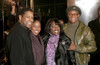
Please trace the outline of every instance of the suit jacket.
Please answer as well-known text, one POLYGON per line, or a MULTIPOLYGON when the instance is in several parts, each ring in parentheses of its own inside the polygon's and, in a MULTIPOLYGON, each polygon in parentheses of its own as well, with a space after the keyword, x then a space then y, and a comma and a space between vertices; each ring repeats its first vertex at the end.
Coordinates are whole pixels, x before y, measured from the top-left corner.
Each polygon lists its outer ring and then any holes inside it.
POLYGON ((23 25, 18 22, 19 23, 16 23, 14 27, 12 29, 7 38, 6 51, 7 49, 6 53, 7 51, 8 60, 10 64, 11 65, 34 65, 34 61, 33 57, 34 59, 32 49, 32 43, 30 37, 28 28, 27 28, 23 25))
POLYGON ((100 27, 99 18, 96 19, 92 21, 88 23, 90 24, 88 24, 91 29, 93 32, 95 36, 96 46, 97 44, 97 50, 96 54, 99 54, 100 56, 100 49, 99 51, 100 47, 100 27))
POLYGON ((99 62, 100 56, 100 25, 99 18, 98 18, 94 20, 93 19, 90 23, 89 21, 89 24, 88 24, 91 29, 93 32, 95 36, 95 39, 97 48, 96 52, 90 54, 92 55, 89 57, 91 57, 90 61, 91 65, 100 65, 100 60, 99 62))
POLYGON ((93 19, 90 23, 89 21, 89 24, 88 24, 91 29, 96 36, 100 35, 99 32, 100 34, 100 25, 99 18, 98 18, 94 20, 93 19))

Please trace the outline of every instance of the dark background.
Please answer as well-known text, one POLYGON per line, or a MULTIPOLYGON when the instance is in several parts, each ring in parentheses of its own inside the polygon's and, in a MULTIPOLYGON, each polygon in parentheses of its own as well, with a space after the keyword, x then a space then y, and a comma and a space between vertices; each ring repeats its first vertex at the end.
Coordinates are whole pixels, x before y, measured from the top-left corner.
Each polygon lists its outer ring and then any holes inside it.
MULTIPOLYGON (((66 1, 68 0, 34 0, 34 10, 35 14, 39 14, 37 15, 39 16, 41 20, 45 19, 45 23, 49 18, 54 18, 54 17, 66 20, 67 19, 66 16, 66 12, 65 11, 67 6, 67 2, 66 1)), ((4 46, 5 39, 4 41, 3 36, 3 32, 6 28, 6 24, 5 26, 6 22, 6 20, 8 15, 10 12, 9 13, 10 9, 9 6, 3 7, 3 11, 2 8, 2 1, 4 0, 0 0, 0 51, 4 46), (4 13, 1 12, 4 11, 4 13), (3 20, 4 17, 4 22, 3 20)), ((25 6, 26 3, 25 0, 19 0, 19 6, 22 5, 20 6, 25 6)), ((30 4, 30 2, 31 1, 27 0, 28 1, 27 5, 28 3, 28 8, 30 4)), ((41 24, 43 22, 42 20, 41 24)))
POLYGON ((39 14, 41 17, 44 16, 47 18, 52 17, 58 17, 62 19, 66 20, 66 15, 65 11, 67 6, 67 4, 66 0, 35 0, 35 1, 34 5, 35 3, 34 8, 35 13, 39 13, 39 14), (50 12, 47 11, 51 10, 50 11, 50 12), (40 8, 40 12, 39 10, 40 8))

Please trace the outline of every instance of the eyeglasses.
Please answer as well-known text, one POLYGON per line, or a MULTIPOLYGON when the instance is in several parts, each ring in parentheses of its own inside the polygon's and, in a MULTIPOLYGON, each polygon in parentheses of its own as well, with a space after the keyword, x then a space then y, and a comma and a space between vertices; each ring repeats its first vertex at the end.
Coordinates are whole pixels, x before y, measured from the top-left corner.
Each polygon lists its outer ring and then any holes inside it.
POLYGON ((71 16, 76 16, 80 14, 77 13, 73 14, 71 13, 67 14, 71 16))

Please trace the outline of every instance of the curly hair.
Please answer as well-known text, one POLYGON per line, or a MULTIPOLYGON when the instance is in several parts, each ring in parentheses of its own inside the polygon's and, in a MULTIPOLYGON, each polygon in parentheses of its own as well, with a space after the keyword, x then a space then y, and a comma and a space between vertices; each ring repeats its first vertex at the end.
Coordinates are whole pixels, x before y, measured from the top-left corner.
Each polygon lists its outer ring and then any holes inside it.
POLYGON ((48 35, 50 32, 50 27, 53 22, 56 22, 54 23, 60 27, 60 33, 61 35, 64 34, 63 28, 58 19, 51 18, 47 21, 45 29, 45 35, 48 35))

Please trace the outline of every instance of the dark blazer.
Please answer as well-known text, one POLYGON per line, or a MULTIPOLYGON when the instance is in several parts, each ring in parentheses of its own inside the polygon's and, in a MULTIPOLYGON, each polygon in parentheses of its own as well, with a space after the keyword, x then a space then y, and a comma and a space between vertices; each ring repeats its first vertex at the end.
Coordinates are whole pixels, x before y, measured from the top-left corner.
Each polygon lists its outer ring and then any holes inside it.
POLYGON ((98 52, 97 52, 100 56, 100 27, 99 18, 96 19, 92 21, 88 23, 90 24, 88 24, 95 36, 95 38, 97 49, 98 52))
POLYGON ((34 65, 34 61, 33 57, 34 59, 32 49, 32 43, 30 37, 28 28, 27 28, 18 22, 19 23, 16 23, 9 34, 7 38, 6 50, 8 58, 8 63, 9 61, 10 65, 34 65))
MULTIPOLYGON (((65 35, 60 35, 57 49, 56 48, 55 59, 56 65, 73 65, 73 62, 71 60, 74 59, 73 56, 70 55, 73 55, 69 53, 68 50, 69 47, 71 43, 71 40, 65 35), (70 61, 70 64, 69 62, 70 61)), ((44 54, 45 56, 44 61, 44 65, 46 65, 46 49, 48 41, 50 37, 50 35, 45 35, 44 37, 43 35, 44 47, 44 52, 45 50, 44 54)))
POLYGON ((100 29, 100 25, 99 18, 98 18, 94 20, 91 21, 91 23, 90 21, 88 25, 91 29, 95 35, 99 35, 100 29))
POLYGON ((100 58, 100 25, 99 18, 98 18, 94 20, 91 21, 91 23, 90 21, 88 25, 91 29, 95 36, 95 39, 97 48, 96 52, 91 53, 91 54, 90 58, 91 57, 90 61, 90 65, 100 65, 100 60, 99 62, 100 58))

